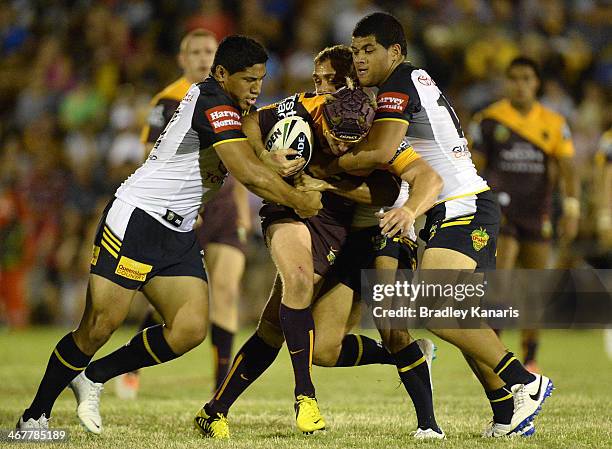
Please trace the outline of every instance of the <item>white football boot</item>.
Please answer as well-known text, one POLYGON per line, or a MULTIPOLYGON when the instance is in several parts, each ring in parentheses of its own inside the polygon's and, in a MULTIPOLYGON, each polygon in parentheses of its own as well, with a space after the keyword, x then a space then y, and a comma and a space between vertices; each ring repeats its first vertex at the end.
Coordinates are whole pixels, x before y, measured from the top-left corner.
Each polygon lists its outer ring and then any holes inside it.
POLYGON ((77 415, 81 423, 87 431, 96 434, 100 434, 102 430, 102 419, 99 410, 100 396, 104 387, 102 383, 96 383, 88 379, 85 375, 83 370, 78 376, 73 379, 69 385, 75 395, 77 402, 77 415))
POLYGON ((446 438, 444 432, 440 429, 441 434, 431 428, 425 429, 418 428, 416 432, 414 432, 413 437, 416 439, 444 439, 446 438))
POLYGON ((37 419, 31 418, 26 421, 24 421, 22 416, 17 424, 16 429, 19 430, 48 430, 49 426, 48 423, 49 419, 47 419, 44 413, 37 419))
POLYGON ((511 387, 514 403, 514 411, 510 425, 512 429, 509 433, 516 433, 520 434, 535 418, 540 411, 543 403, 552 393, 554 386, 551 380, 545 376, 538 374, 534 374, 535 380, 528 384, 516 384, 511 387))
POLYGON ((511 424, 502 424, 491 421, 487 427, 483 432, 482 436, 486 438, 509 437, 520 436, 525 437, 529 437, 535 434, 535 425, 531 422, 520 431, 518 432, 511 433, 512 429, 511 424))

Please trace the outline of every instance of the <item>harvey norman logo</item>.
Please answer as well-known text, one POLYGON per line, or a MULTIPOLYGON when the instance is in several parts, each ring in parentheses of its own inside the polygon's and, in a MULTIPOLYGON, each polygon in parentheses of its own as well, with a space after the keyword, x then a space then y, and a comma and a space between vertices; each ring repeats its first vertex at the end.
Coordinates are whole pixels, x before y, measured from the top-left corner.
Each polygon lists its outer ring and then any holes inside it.
POLYGON ((215 133, 219 133, 230 130, 241 130, 241 115, 234 107, 223 105, 206 110, 205 113, 212 128, 215 133))
POLYGON ((397 112, 402 113, 408 105, 409 96, 405 94, 397 92, 386 92, 378 96, 376 101, 377 103, 377 112, 397 112))

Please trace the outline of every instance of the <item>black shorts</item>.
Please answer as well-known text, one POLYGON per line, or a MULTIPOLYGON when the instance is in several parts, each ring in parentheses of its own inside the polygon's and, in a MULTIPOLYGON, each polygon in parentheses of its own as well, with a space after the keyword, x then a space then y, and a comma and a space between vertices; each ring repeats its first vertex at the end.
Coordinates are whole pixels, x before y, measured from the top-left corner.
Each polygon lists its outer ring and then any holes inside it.
MULTIPOLYGON (((419 234, 420 238, 426 242, 426 248, 445 248, 454 250, 470 257, 477 263, 477 270, 496 269, 496 245, 499 232, 500 218, 499 207, 492 192, 489 190, 484 192, 474 195, 472 211, 467 213, 448 217, 446 203, 440 203, 428 211, 425 225, 419 234)), ((462 202, 466 203, 470 201, 463 198, 462 202)))
POLYGON ((200 248, 194 232, 178 232, 168 228, 140 209, 134 207, 118 199, 114 199, 106 207, 99 223, 95 238, 90 273, 101 276, 125 288, 133 290, 140 289, 154 276, 188 276, 197 277, 207 281, 200 248))
POLYGON ((344 246, 349 230, 350 226, 349 222, 352 215, 349 215, 347 222, 338 222, 331 220, 320 214, 306 219, 302 219, 291 209, 281 205, 265 203, 259 212, 261 219, 262 231, 265 237, 269 226, 276 222, 283 220, 290 220, 304 223, 308 229, 311 236, 311 247, 313 258, 314 272, 322 276, 326 276, 327 272, 334 264, 340 249, 344 246))
POLYGON ((346 242, 342 248, 336 264, 331 273, 337 281, 344 284, 356 292, 361 292, 361 269, 374 269, 375 259, 380 256, 387 256, 397 260, 399 269, 415 270, 417 266, 417 243, 406 237, 398 237, 389 238, 381 234, 380 227, 374 226, 350 232, 346 242))

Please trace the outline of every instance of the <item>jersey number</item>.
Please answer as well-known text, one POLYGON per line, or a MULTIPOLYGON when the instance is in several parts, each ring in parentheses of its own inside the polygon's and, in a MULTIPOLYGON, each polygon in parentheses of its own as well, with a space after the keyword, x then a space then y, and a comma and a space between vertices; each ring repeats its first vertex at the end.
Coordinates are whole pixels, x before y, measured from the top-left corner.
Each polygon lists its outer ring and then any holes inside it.
POLYGON ((438 105, 445 108, 448 112, 452 120, 455 127, 460 138, 464 138, 464 133, 462 129, 457 116, 454 110, 451 106, 448 101, 443 94, 440 94, 437 103, 438 105))

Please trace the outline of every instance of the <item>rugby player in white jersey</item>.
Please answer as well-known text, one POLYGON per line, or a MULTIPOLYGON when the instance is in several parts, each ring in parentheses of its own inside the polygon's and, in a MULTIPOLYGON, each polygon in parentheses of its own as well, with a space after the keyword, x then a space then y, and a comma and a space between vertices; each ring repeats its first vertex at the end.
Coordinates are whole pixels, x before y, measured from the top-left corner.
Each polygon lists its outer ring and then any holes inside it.
MULTIPOLYGON (((311 167, 313 173, 322 178, 344 171, 388 167, 403 177, 417 159, 424 158, 444 180, 444 186, 436 204, 428 213, 423 236, 427 244, 421 263, 421 269, 470 270, 495 268, 495 241, 499 226, 499 211, 487 184, 475 171, 461 127, 452 107, 426 71, 414 67, 406 61, 406 41, 402 25, 392 16, 385 13, 374 13, 363 18, 354 28, 351 46, 360 85, 378 87, 377 114, 367 141, 360 142, 349 152, 325 166, 311 167), (412 146, 400 151, 395 150, 406 136, 412 146)), ((512 434, 532 434, 534 430, 532 423, 546 397, 550 396, 553 386, 548 377, 529 373, 513 354, 508 352, 492 329, 431 329, 435 334, 458 347, 478 374, 494 409, 503 405, 504 411, 497 410, 491 424, 485 431, 485 436, 500 436, 512 434)), ((411 205, 407 203, 385 213, 380 223, 382 234, 407 234, 417 215, 411 205)))
POLYGON ((77 414, 87 430, 96 434, 102 431, 99 402, 104 382, 115 376, 144 367, 163 363, 178 357, 201 343, 205 339, 208 323, 208 303, 207 280, 193 227, 202 202, 206 202, 222 184, 229 170, 235 178, 259 196, 292 207, 301 217, 314 216, 321 207, 320 192, 300 193, 259 161, 241 130, 241 110, 248 110, 257 100, 266 71, 267 54, 258 42, 243 36, 229 36, 220 43, 212 68, 212 76, 190 88, 168 125, 157 141, 147 161, 122 184, 105 210, 95 237, 85 311, 79 327, 62 338, 53 351, 34 400, 20 418, 17 426, 21 429, 46 429, 55 399, 71 381, 77 397, 77 414), (165 324, 146 328, 118 350, 90 364, 91 358, 124 320, 136 291, 141 289, 161 315, 165 324))

